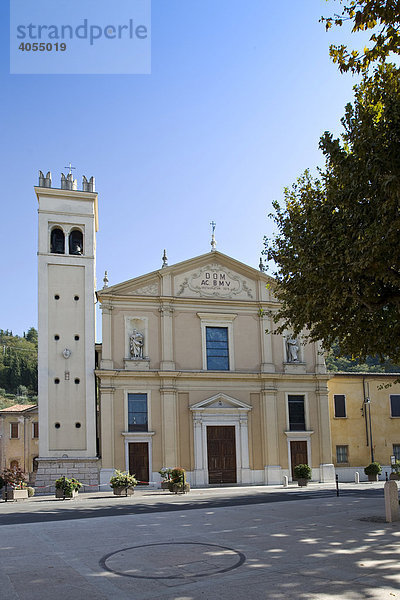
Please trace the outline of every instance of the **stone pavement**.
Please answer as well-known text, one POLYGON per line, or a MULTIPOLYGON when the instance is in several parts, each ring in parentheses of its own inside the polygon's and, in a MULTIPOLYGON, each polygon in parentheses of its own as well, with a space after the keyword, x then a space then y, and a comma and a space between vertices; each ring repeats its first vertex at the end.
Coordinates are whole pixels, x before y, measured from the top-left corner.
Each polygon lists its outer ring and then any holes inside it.
POLYGON ((352 600, 371 599, 400 600, 400 523, 384 523, 383 483, 356 486, 342 484, 343 495, 337 498, 332 487, 312 485, 302 492, 296 486, 288 489, 262 487, 196 490, 185 496, 177 496, 155 490, 137 490, 132 498, 114 498, 109 493, 83 494, 74 501, 57 501, 50 497, 41 497, 25 503, 0 503, 0 600, 129 600, 169 600, 246 599, 352 600))

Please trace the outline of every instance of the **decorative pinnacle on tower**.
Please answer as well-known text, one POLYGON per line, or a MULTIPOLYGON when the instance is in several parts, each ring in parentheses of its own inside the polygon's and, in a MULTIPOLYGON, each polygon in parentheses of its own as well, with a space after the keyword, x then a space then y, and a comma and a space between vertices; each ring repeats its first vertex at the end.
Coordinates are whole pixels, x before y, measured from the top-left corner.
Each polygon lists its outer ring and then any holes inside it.
POLYGON ((216 247, 215 232, 216 223, 215 221, 211 221, 210 224, 212 228, 211 245, 211 251, 216 251, 216 247))

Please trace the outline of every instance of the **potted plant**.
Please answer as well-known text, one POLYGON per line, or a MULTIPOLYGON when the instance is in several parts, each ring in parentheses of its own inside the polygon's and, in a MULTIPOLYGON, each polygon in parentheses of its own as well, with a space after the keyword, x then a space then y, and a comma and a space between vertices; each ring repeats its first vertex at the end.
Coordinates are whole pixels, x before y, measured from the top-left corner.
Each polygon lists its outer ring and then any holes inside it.
POLYGON ((400 480, 400 460, 396 460, 394 464, 392 466, 392 471, 390 474, 389 479, 392 480, 400 480))
POLYGON ((114 495, 122 496, 122 495, 126 496, 134 494, 134 488, 138 483, 134 475, 129 474, 128 472, 123 472, 116 469, 114 474, 110 480, 110 486, 113 490, 114 495))
POLYGON ((172 469, 166 467, 162 467, 158 472, 160 475, 162 480, 161 483, 161 489, 169 489, 169 485, 171 478, 172 469))
POLYGON ((4 469, 1 477, 2 487, 0 484, 0 488, 3 487, 2 496, 4 500, 11 500, 28 499, 28 488, 24 487, 25 477, 25 473, 19 467, 11 469, 4 469))
POLYGON ((69 478, 62 476, 55 481, 55 492, 56 498, 67 499, 71 499, 77 496, 79 490, 83 484, 74 478, 69 478))
POLYGON ((186 476, 185 469, 176 467, 177 468, 171 469, 170 478, 168 485, 169 490, 174 493, 185 493, 190 491, 190 485, 186 481, 186 476))
POLYGON ((308 481, 311 480, 312 472, 310 466, 306 464, 299 464, 294 467, 294 476, 297 480, 298 482, 298 486, 299 486, 303 487, 308 485, 308 481))
POLYGON ((378 481, 379 475, 382 471, 381 467, 379 463, 375 461, 376 462, 371 462, 368 466, 364 468, 364 472, 368 477, 368 481, 374 482, 378 481))

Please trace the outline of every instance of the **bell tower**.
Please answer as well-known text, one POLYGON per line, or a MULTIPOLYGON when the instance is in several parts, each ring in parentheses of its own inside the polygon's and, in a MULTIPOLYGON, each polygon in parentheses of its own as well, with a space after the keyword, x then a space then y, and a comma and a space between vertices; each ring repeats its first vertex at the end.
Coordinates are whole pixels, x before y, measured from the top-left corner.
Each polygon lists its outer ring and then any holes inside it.
POLYGON ((62 475, 75 477, 88 486, 87 490, 95 490, 98 483, 98 459, 96 455, 96 422, 95 365, 95 267, 96 233, 98 229, 98 200, 93 177, 89 180, 83 177, 82 190, 78 190, 70 165, 68 175, 61 174, 61 188, 53 188, 49 171, 46 176, 39 170, 39 184, 35 189, 39 204, 38 265, 38 335, 39 339, 38 362, 39 448, 38 470, 36 480, 37 490, 48 493, 55 480, 62 475))

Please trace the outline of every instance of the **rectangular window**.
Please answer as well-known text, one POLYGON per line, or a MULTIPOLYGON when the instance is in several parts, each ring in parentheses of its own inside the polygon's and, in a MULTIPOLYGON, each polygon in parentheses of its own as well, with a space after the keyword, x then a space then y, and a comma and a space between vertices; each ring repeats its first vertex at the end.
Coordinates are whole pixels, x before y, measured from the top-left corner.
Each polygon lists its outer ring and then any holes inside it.
POLYGON ((10 438, 12 439, 16 439, 19 437, 18 434, 18 423, 10 423, 10 438))
POLYGON ((348 446, 346 445, 339 445, 337 446, 336 447, 336 460, 337 464, 342 463, 347 463, 348 461, 348 446))
POLYGON ((304 399, 304 395, 288 395, 289 421, 289 429, 292 431, 303 431, 306 429, 305 422, 304 399))
POLYGON ((147 398, 147 394, 141 393, 128 393, 128 432, 143 431, 148 431, 148 421, 147 398))
POLYGON ((32 437, 34 438, 38 438, 39 436, 39 426, 38 422, 33 422, 32 437))
POLYGON ((393 444, 393 455, 397 458, 395 459, 400 461, 400 444, 393 444))
POLYGON ((228 327, 210 327, 206 326, 206 344, 207 366, 207 370, 229 370, 229 358, 228 335, 228 327))
POLYGON ((391 416, 394 417, 400 417, 400 395, 390 395, 391 412, 391 416))
POLYGON ((337 419, 337 417, 342 417, 340 418, 346 417, 346 412, 345 395, 334 394, 334 415, 337 419))

